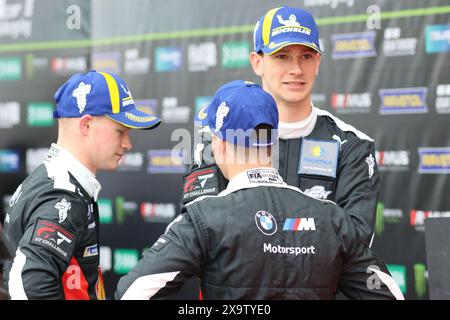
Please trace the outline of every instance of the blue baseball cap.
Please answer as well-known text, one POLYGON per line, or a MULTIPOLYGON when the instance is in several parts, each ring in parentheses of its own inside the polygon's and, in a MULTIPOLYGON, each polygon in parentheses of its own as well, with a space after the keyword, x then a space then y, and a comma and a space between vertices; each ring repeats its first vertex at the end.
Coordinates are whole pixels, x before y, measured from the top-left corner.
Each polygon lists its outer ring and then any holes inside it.
POLYGON ((286 46, 296 44, 307 46, 322 54, 319 42, 319 32, 315 21, 312 15, 308 12, 301 9, 286 6, 272 9, 262 16, 256 24, 254 31, 254 52, 262 52, 269 55, 274 53, 286 46))
POLYGON ((279 120, 277 107, 275 101, 271 95, 263 90, 259 85, 252 82, 240 80, 235 80, 224 85, 218 89, 208 107, 206 111, 207 116, 208 127, 211 133, 230 143, 250 147, 266 147, 272 145, 277 137, 276 133, 266 137, 262 137, 255 141, 254 130, 258 125, 266 124, 273 129, 277 129, 279 120))
POLYGON ((66 118, 81 117, 88 114, 94 116, 105 116, 127 127, 137 129, 154 129, 161 123, 161 119, 155 116, 137 109, 135 105, 130 91, 123 80, 115 74, 92 70, 86 73, 78 73, 74 75, 56 91, 54 98, 56 102, 56 109, 54 112, 54 118, 66 118))

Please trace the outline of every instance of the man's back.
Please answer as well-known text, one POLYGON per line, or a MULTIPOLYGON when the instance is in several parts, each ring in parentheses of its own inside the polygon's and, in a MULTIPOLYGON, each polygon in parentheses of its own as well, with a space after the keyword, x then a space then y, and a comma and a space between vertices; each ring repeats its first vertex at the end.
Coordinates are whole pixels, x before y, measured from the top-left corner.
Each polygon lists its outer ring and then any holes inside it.
POLYGON ((360 247, 357 241, 354 226, 349 217, 332 202, 315 200, 284 184, 271 184, 253 185, 243 177, 238 177, 243 179, 231 187, 238 185, 238 189, 223 196, 208 198, 188 206, 187 211, 203 235, 206 258, 202 285, 205 299, 332 299, 344 269, 345 264, 360 247))
POLYGON ((198 226, 204 226, 201 231, 205 241, 206 266, 202 282, 204 298, 216 299, 332 299, 345 258, 345 245, 338 237, 340 224, 352 239, 354 233, 340 213, 333 216, 334 207, 329 203, 321 203, 290 189, 271 186, 262 186, 238 191, 222 197, 209 198, 189 206, 188 213, 198 226))
POLYGON ((370 299, 395 298, 388 287, 381 282, 379 286, 372 287, 367 285, 373 267, 390 278, 383 262, 376 259, 369 249, 358 240, 354 225, 348 216, 340 208, 330 201, 320 201, 305 195, 295 188, 286 185, 275 169, 260 168, 242 172, 231 180, 226 190, 217 196, 200 198, 187 206, 185 214, 176 219, 169 227, 167 231, 153 246, 134 270, 120 281, 116 296, 131 299, 163 298, 181 286, 186 279, 195 274, 202 279, 202 294, 207 299, 333 299, 337 287, 353 298, 370 299), (151 288, 152 294, 147 294, 151 288))

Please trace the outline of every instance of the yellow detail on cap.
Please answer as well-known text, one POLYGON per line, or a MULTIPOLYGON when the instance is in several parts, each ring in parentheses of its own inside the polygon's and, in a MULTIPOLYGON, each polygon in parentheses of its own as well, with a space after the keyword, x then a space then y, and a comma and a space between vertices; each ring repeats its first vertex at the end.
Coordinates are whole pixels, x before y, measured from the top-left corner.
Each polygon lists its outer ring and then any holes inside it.
POLYGON ((262 37, 264 46, 265 46, 269 43, 272 24, 273 18, 275 14, 281 7, 277 7, 279 8, 270 9, 272 10, 268 11, 264 18, 262 26, 262 37))
POLYGON ((110 99, 112 107, 112 113, 115 114, 120 112, 120 99, 118 86, 115 80, 112 76, 107 73, 103 72, 98 72, 103 75, 106 81, 108 88, 108 89, 110 95, 110 99))
POLYGON ((128 119, 134 122, 139 123, 143 123, 153 121, 157 118, 153 116, 136 116, 130 113, 126 112, 125 115, 128 119))
POLYGON ((198 114, 199 121, 200 120, 204 120, 207 116, 207 112, 204 111, 207 110, 208 106, 203 106, 205 107, 201 108, 198 114))
POLYGON ((288 45, 302 45, 310 48, 315 50, 318 54, 322 55, 322 53, 318 47, 314 44, 313 43, 297 42, 287 42, 287 44, 285 43, 282 44, 284 45, 281 45, 275 50, 268 55, 272 55, 276 53, 283 48, 288 45))

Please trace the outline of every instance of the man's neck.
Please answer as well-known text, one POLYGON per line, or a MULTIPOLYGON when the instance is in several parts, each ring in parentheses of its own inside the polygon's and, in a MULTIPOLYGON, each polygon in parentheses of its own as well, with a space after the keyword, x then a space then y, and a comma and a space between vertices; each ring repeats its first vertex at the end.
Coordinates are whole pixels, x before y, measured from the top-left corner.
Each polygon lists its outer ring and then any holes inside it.
POLYGON ((90 171, 95 175, 96 175, 97 171, 95 167, 91 166, 87 160, 87 157, 78 148, 68 141, 59 137, 57 141, 57 144, 63 148, 71 154, 82 164, 90 171))
POLYGON ((228 176, 228 180, 232 179, 239 174, 248 170, 254 169, 257 168, 263 168, 261 167, 268 168, 272 168, 272 164, 251 163, 253 164, 239 164, 229 165, 227 169, 228 176))
POLYGON ((288 123, 299 122, 309 117, 312 111, 312 106, 311 99, 309 98, 297 103, 288 103, 284 101, 276 101, 278 109, 279 115, 279 121, 288 123))

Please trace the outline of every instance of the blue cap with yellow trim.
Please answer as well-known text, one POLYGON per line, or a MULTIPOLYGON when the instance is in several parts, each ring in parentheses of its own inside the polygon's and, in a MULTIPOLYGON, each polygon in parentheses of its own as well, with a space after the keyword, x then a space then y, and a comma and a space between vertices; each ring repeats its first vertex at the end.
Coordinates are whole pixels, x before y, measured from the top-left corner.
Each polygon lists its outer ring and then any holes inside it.
POLYGON ((232 144, 241 145, 248 147, 265 147, 273 145, 277 138, 277 132, 279 119, 278 110, 274 98, 257 84, 248 81, 236 80, 228 83, 222 86, 216 91, 215 95, 206 110, 204 110, 210 132, 220 138, 232 144), (274 129, 273 134, 257 138, 253 135, 254 129, 263 124, 267 125, 272 129, 274 129))
POLYGON ((266 14, 261 17, 255 26, 254 33, 254 51, 259 52, 261 51, 265 54, 272 54, 286 46, 296 44, 307 46, 322 54, 319 42, 319 32, 315 21, 312 15, 308 12, 301 9, 286 6, 269 10, 266 14))
POLYGON ((54 98, 56 102, 56 109, 54 112, 54 118, 66 118, 81 117, 88 114, 94 116, 105 116, 129 128, 142 129, 151 129, 155 128, 161 123, 161 119, 157 117, 137 109, 135 105, 130 91, 123 80, 115 74, 92 70, 86 73, 78 73, 74 75, 56 91, 54 98))

